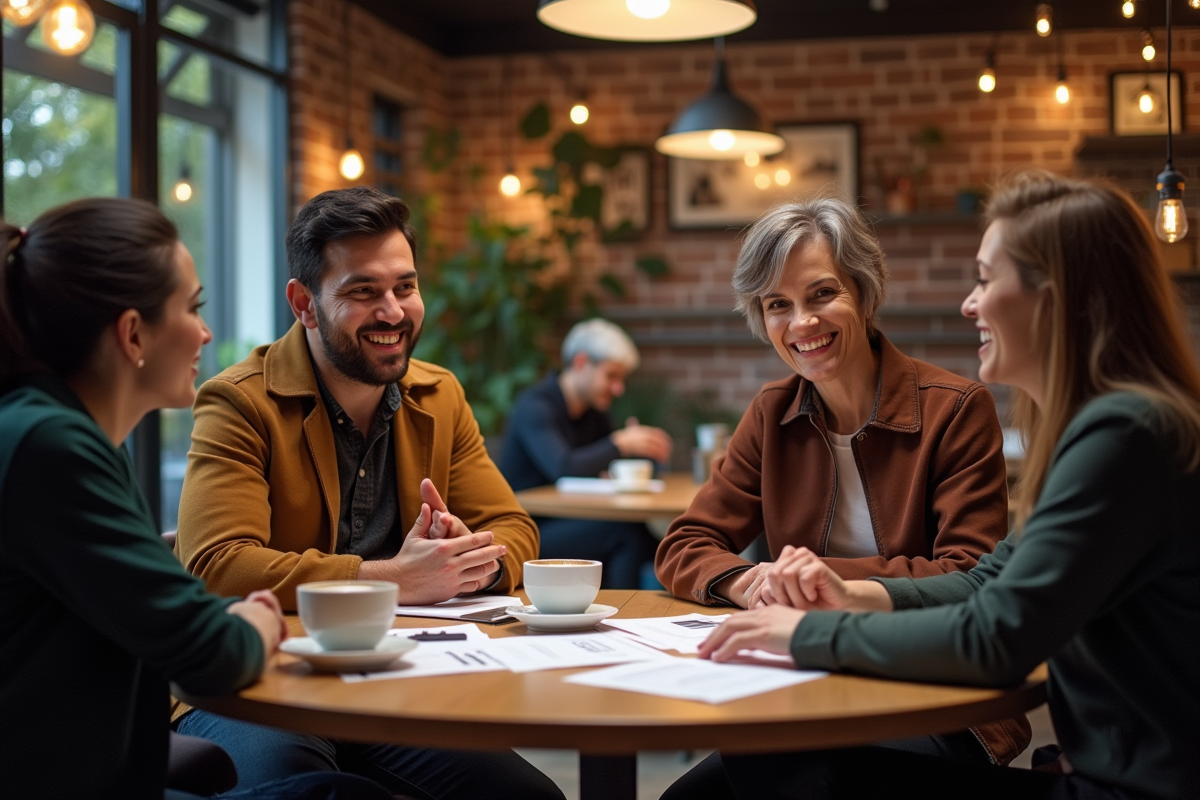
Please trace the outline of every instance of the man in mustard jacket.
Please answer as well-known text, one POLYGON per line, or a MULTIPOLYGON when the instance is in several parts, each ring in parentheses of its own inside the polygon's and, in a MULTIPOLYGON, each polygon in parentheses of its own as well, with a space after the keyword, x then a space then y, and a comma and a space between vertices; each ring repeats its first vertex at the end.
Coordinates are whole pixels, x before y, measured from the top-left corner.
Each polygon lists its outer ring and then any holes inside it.
MULTIPOLYGON (((286 238, 289 264, 288 302, 297 320, 287 334, 201 386, 194 408, 195 425, 181 500, 177 544, 182 562, 217 594, 239 597, 257 589, 272 589, 287 610, 296 609, 295 586, 310 581, 359 578, 397 582, 401 604, 427 604, 478 591, 510 592, 520 584, 523 561, 537 557, 539 533, 488 456, 461 386, 449 370, 411 359, 425 315, 417 278, 415 240, 404 202, 364 186, 318 194, 300 211, 286 238)), ((261 727, 193 710, 178 720, 178 730, 219 742, 233 756, 242 785, 305 771, 344 770, 371 776, 393 792, 434 798, 563 797, 551 781, 514 753, 475 753, 352 743, 261 727)))

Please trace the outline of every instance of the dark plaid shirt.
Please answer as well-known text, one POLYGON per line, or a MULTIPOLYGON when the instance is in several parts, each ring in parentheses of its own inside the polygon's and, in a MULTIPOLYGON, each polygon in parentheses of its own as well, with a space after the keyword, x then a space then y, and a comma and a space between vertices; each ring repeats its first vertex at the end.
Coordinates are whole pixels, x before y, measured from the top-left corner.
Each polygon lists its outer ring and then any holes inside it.
POLYGON ((396 383, 388 384, 366 436, 356 428, 350 418, 337 402, 314 367, 320 393, 331 420, 337 456, 341 503, 336 553, 361 556, 365 559, 387 559, 396 555, 404 539, 399 527, 396 466, 392 437, 392 419, 401 403, 402 396, 396 383))

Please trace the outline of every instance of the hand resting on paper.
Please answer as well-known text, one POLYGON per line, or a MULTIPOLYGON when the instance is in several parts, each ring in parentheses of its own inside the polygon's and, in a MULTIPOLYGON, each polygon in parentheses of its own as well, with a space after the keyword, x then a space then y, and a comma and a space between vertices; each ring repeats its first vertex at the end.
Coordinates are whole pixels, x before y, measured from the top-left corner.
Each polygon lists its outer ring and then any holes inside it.
POLYGON ((893 604, 890 596, 882 585, 874 581, 842 579, 812 551, 805 547, 795 548, 789 545, 784 547, 778 560, 769 566, 761 593, 763 605, 784 605, 803 610, 893 611, 893 604))
POLYGON ((699 647, 699 657, 721 662, 736 661, 741 651, 760 650, 782 655, 788 654, 792 635, 807 612, 780 605, 772 605, 741 613, 734 614, 712 633, 699 647))
POLYGON ((450 513, 431 482, 426 478, 421 485, 422 505, 420 514, 395 557, 379 561, 362 561, 357 578, 365 580, 386 580, 399 584, 399 605, 432 605, 459 595, 477 592, 493 583, 506 547, 493 544, 494 536, 491 531, 471 532, 462 521, 450 513))

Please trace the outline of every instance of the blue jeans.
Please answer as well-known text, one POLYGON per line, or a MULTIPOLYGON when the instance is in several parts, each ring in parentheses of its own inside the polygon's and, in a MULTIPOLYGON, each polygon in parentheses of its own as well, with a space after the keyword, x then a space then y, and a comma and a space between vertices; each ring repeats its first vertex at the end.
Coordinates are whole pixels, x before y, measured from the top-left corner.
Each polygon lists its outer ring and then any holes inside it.
POLYGON ((234 761, 240 780, 230 797, 242 798, 241 792, 272 781, 311 772, 346 772, 373 780, 393 794, 402 794, 425 800, 472 800, 485 797, 494 800, 564 800, 561 792, 551 780, 514 752, 482 752, 404 747, 343 741, 266 727, 195 710, 179 720, 178 732, 212 741, 224 748, 234 761))
POLYGON ((657 543, 644 524, 640 523, 539 517, 535 519, 539 527, 540 543, 539 559, 585 559, 602 561, 604 565, 602 573, 602 589, 640 589, 642 566, 648 564, 652 567, 657 543))
MULTIPOLYGON (((392 800, 393 795, 378 785, 359 776, 325 772, 327 773, 306 774, 243 789, 236 789, 221 796, 230 800, 392 800)), ((167 789, 163 800, 202 800, 201 796, 175 790, 167 789)))

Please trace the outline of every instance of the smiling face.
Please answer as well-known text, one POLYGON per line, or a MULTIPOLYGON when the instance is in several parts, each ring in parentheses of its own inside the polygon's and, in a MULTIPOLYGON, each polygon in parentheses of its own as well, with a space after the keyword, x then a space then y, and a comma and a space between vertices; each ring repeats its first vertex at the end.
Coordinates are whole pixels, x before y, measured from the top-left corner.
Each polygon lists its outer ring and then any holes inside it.
POLYGON ((146 345, 143 368, 139 370, 139 381, 154 397, 153 407, 181 408, 192 406, 196 395, 195 384, 202 347, 212 340, 212 334, 199 314, 201 287, 193 259, 184 245, 177 241, 174 254, 177 287, 164 304, 162 315, 155 323, 146 325, 146 345))
POLYGON ((313 299, 315 318, 323 352, 329 364, 351 381, 371 386, 380 386, 398 381, 406 374, 410 358, 420 337, 424 309, 418 286, 412 249, 400 230, 381 235, 352 237, 335 241, 326 246, 326 270, 322 278, 320 291, 313 299))
POLYGON ((794 249, 789 254, 781 280, 774 290, 760 298, 767 334, 780 357, 799 374, 819 386, 857 378, 875 369, 858 287, 836 266, 828 244, 822 237, 794 249))
POLYGON ((1035 318, 1039 301, 1044 296, 1041 291, 1028 288, 1022 283, 1018 266, 1004 249, 1003 244, 1007 221, 1002 219, 992 223, 984 234, 978 254, 979 279, 976 287, 962 305, 962 315, 975 320, 980 334, 980 379, 985 382, 1006 384, 1027 391, 1037 403, 1042 395, 1044 350, 1035 331, 1035 318))

